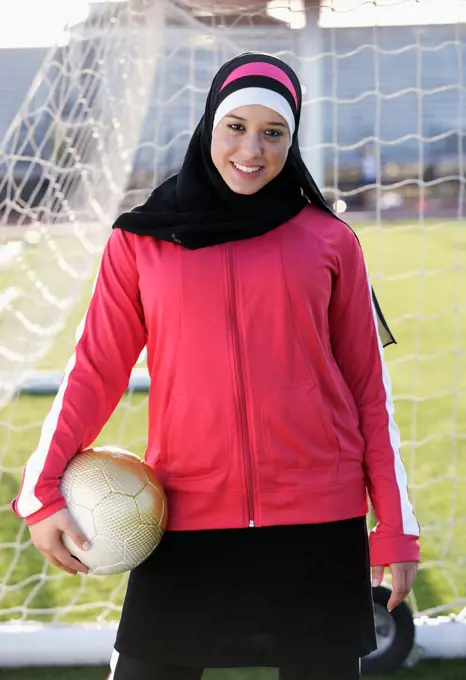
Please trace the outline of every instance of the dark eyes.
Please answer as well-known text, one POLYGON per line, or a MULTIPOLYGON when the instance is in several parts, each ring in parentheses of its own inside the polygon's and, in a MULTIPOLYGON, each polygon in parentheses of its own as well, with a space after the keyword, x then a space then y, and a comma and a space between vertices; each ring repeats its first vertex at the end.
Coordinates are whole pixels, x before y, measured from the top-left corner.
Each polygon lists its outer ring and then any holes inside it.
MULTIPOLYGON (((264 133, 265 135, 270 137, 277 138, 282 136, 282 132, 280 130, 274 129, 267 129, 264 133)), ((245 129, 243 125, 238 123, 230 123, 232 124, 228 124, 228 127, 232 129, 233 131, 237 132, 241 132, 245 131, 245 129)))

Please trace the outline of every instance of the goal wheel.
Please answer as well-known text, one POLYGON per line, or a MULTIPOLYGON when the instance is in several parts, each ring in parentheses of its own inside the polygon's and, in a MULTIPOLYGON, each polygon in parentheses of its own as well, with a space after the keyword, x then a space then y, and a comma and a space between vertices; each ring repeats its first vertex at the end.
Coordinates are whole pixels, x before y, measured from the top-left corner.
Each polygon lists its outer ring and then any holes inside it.
POLYGON ((363 658, 361 662, 361 669, 363 674, 379 674, 390 673, 401 667, 413 648, 415 636, 415 628, 411 609, 404 601, 390 613, 386 608, 391 595, 391 589, 381 586, 373 589, 375 622, 378 648, 369 655, 363 658))

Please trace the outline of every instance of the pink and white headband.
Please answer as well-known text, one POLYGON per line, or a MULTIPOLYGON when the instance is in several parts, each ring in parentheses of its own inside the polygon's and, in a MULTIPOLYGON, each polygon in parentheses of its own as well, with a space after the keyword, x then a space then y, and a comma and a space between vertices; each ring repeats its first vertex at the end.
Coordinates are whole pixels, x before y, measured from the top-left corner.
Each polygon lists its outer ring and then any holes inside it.
POLYGON ((298 107, 298 99, 296 91, 291 80, 285 72, 275 65, 265 62, 253 61, 238 67, 231 72, 221 87, 219 95, 219 103, 216 110, 213 123, 212 132, 223 117, 235 109, 247 105, 260 105, 265 106, 279 113, 287 123, 291 138, 293 137, 296 127, 295 113, 298 107))

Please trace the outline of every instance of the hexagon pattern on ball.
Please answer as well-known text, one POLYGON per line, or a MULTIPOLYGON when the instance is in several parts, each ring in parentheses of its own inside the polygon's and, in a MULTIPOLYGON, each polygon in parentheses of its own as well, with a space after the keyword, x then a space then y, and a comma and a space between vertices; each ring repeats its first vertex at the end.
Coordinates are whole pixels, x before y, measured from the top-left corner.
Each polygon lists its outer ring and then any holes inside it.
POLYGON ((78 505, 88 508, 93 509, 98 502, 100 502, 110 495, 112 490, 104 474, 102 469, 85 469, 81 466, 80 468, 73 470, 73 478, 70 493, 70 500, 78 505))
POLYGON ((94 519, 98 535, 115 536, 120 536, 123 542, 137 529, 141 522, 137 506, 133 497, 120 494, 111 494, 95 506, 94 511, 94 519))
POLYGON ((71 514, 86 535, 91 545, 90 551, 82 551, 66 536, 62 535, 63 542, 70 552, 88 566, 90 573, 100 575, 119 573, 132 569, 146 559, 162 539, 167 520, 167 506, 165 494, 153 471, 138 457, 126 451, 112 447, 104 447, 97 449, 90 449, 75 456, 65 470, 60 486, 71 514))
POLYGON ((76 470, 80 468, 91 469, 102 469, 106 465, 107 461, 106 457, 99 456, 101 450, 97 448, 90 450, 90 449, 86 451, 86 460, 81 455, 81 453, 73 457, 69 464, 69 468, 76 470))
POLYGON ((140 464, 135 465, 133 460, 127 459, 120 457, 117 466, 108 463, 102 470, 103 473, 112 491, 121 493, 127 495, 135 496, 144 488, 147 483, 147 478, 140 464))
POLYGON ((137 505, 141 522, 144 524, 154 525, 158 526, 160 523, 166 512, 165 499, 158 488, 153 486, 151 483, 147 483, 143 490, 135 496, 135 501, 137 505))
POLYGON ((107 536, 97 535, 93 541, 91 550, 85 558, 90 573, 97 575, 108 575, 127 570, 126 563, 125 546, 116 535, 113 539, 107 536), (102 555, 106 562, 103 563, 102 555))
POLYGON ((84 507, 71 501, 68 504, 68 509, 73 517, 78 516, 79 518, 79 525, 89 542, 93 541, 98 534, 95 523, 93 509, 84 507))
MULTIPOLYGON (((127 539, 125 543, 125 559, 132 562, 139 564, 144 560, 145 549, 144 547, 147 543, 147 541, 152 540, 154 533, 154 526, 140 525, 134 534, 127 539)), ((161 540, 163 531, 159 527, 155 527, 155 531, 159 533, 159 541, 161 540)))

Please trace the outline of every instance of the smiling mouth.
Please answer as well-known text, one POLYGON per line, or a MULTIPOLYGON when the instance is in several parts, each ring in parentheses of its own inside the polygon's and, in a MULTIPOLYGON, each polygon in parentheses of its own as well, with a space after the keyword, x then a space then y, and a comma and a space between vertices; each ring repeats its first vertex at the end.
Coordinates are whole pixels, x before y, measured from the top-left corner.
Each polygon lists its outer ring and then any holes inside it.
POLYGON ((245 175, 253 176, 263 169, 264 166, 259 165, 255 166, 245 166, 231 161, 232 166, 241 173, 245 175))

